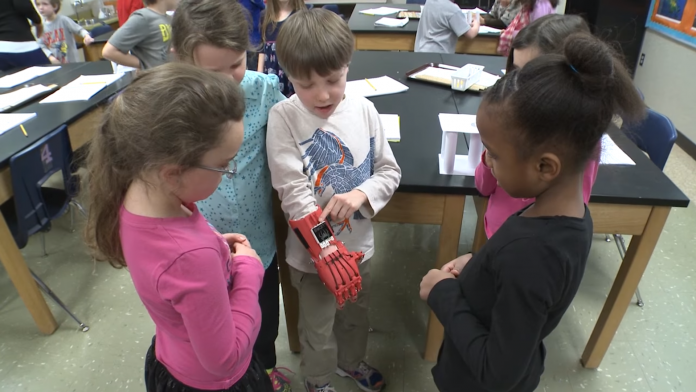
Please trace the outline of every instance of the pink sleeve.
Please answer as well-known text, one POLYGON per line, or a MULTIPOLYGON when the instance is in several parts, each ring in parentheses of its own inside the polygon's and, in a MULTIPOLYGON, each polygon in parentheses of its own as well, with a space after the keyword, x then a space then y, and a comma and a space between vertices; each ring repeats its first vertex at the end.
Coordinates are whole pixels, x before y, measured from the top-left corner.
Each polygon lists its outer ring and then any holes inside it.
POLYGON ((497 181, 493 175, 490 168, 485 165, 485 150, 481 160, 481 161, 476 168, 475 173, 475 184, 477 189, 482 196, 490 196, 495 190, 497 186, 497 181))
POLYGON ((555 9, 548 0, 537 0, 533 9, 530 15, 530 23, 544 16, 555 13, 555 9))
POLYGON ((183 254, 159 278, 157 287, 162 298, 170 303, 181 316, 193 349, 203 367, 212 374, 222 377, 231 375, 254 343, 260 326, 261 316, 258 301, 258 292, 261 286, 264 272, 261 262, 249 257, 237 257, 233 259, 232 290, 228 293, 226 277, 221 270, 221 254, 213 248, 202 248, 183 254))

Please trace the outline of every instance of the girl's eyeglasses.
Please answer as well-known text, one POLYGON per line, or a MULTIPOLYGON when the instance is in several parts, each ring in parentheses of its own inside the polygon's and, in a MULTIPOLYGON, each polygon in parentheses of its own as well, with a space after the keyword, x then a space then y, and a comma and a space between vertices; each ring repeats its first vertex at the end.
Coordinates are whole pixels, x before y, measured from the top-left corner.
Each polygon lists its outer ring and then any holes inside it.
POLYGON ((224 174, 226 178, 230 179, 234 178, 233 177, 237 172, 237 166, 236 161, 232 161, 233 165, 233 169, 229 170, 201 165, 197 165, 196 167, 202 169, 217 172, 224 174))

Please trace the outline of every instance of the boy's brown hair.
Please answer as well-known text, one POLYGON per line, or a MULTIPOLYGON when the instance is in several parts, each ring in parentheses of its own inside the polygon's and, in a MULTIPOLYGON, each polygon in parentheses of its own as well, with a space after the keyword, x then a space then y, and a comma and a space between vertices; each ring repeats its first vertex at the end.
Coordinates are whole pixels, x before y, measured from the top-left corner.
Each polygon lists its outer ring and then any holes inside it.
POLYGON ((293 15, 286 20, 281 28, 276 41, 276 52, 279 64, 288 75, 294 78, 309 79, 313 71, 322 76, 326 76, 348 65, 351 59, 354 47, 354 37, 346 22, 335 13, 321 8, 315 8, 304 12, 300 12, 293 15))
POLYGON ((86 241, 96 259, 109 262, 113 267, 120 268, 126 266, 119 234, 119 212, 130 185, 148 171, 156 170, 167 164, 178 165, 184 171, 199 164, 204 154, 217 146, 227 130, 230 122, 239 122, 243 120, 245 108, 243 91, 235 82, 224 76, 183 63, 170 63, 138 74, 135 80, 106 108, 101 125, 91 143, 87 163, 89 174, 89 194, 90 206, 85 234, 86 241))
MULTIPOLYGON (((56 13, 58 13, 60 11, 62 3, 62 0, 48 0, 49 4, 54 8, 55 12, 56 13)), ((37 0, 36 3, 38 7, 38 0, 37 0)))
POLYGON ((240 52, 244 52, 250 49, 249 38, 249 27, 246 9, 236 1, 232 0, 182 0, 179 4, 173 18, 172 25, 172 45, 176 53, 181 60, 193 63, 193 54, 196 47, 202 44, 206 44, 221 48, 229 49, 240 52))

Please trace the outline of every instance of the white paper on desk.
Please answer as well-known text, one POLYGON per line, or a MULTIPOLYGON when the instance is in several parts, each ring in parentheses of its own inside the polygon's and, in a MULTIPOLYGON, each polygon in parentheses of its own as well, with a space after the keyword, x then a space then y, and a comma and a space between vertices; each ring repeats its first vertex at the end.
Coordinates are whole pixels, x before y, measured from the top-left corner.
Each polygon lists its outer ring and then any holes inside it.
POLYGON ((105 88, 116 81, 124 75, 122 74, 106 74, 102 75, 85 75, 81 76, 40 102, 41 104, 50 103, 54 103, 74 101, 81 101, 88 100, 105 88))
POLYGON ((472 9, 462 9, 461 11, 464 13, 470 12, 476 14, 487 14, 489 13, 485 11, 477 7, 478 8, 472 9))
POLYGON ((384 17, 374 22, 375 26, 394 27, 402 27, 406 25, 409 21, 409 18, 399 19, 384 17))
POLYGON ((600 165, 635 165, 635 163, 613 140, 608 134, 603 134, 601 141, 601 146, 600 165))
POLYGON ((484 71, 484 72, 481 73, 481 77, 480 78, 475 84, 487 88, 492 86, 502 77, 495 75, 494 75, 484 71))
POLYGON ((502 34, 503 30, 494 28, 487 26, 480 26, 479 29, 479 34, 493 34, 498 35, 502 34))
POLYGON ((400 134, 400 119, 399 115, 393 114, 380 114, 380 118, 384 131, 386 137, 389 142, 400 142, 401 139, 400 134))
POLYGON ((0 78, 0 88, 11 88, 40 76, 44 75, 57 70, 61 66, 56 66, 42 67, 34 66, 7 76, 0 78))
POLYGON ((51 90, 51 88, 43 85, 35 85, 28 87, 24 88, 10 92, 11 93, 0 94, 0 111, 6 110, 13 107, 18 105, 40 94, 51 90))
POLYGON ((441 113, 438 115, 441 127, 443 132, 458 133, 478 133, 478 129, 476 125, 476 115, 459 114, 441 113))
POLYGON ((384 16, 393 14, 397 13, 401 11, 407 11, 407 9, 396 8, 388 7, 378 7, 380 8, 376 8, 359 11, 360 13, 373 16, 384 16))
POLYGON ((367 97, 394 94, 404 92, 409 89, 407 86, 388 76, 383 76, 376 78, 369 78, 369 83, 364 79, 357 80, 348 82, 346 85, 346 89, 345 93, 348 95, 357 95, 367 97))
POLYGON ((36 117, 36 113, 2 113, 0 116, 0 135, 1 135, 9 130, 14 128, 18 126, 35 117, 36 117))

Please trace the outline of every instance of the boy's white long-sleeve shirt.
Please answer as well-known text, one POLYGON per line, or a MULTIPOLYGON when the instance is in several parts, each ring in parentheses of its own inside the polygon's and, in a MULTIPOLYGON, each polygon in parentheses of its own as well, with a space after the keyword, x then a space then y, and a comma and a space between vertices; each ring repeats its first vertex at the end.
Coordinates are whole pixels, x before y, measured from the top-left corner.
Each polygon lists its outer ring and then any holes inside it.
MULTIPOLYGON (((378 112, 370 101, 362 97, 347 95, 328 119, 321 119, 306 109, 296 95, 287 100, 279 103, 271 109, 268 122, 267 151, 273 187, 278 191, 283 211, 288 219, 297 220, 314 211, 317 205, 324 208, 334 194, 343 194, 357 188, 367 196, 368 202, 346 221, 331 223, 336 237, 343 242, 349 251, 363 251, 367 261, 374 254, 374 237, 371 219, 386 205, 398 187, 401 176, 401 172, 385 136, 378 112)), ((288 264, 303 272, 315 273, 309 254, 293 232, 289 231, 286 243, 286 256, 288 264)))

